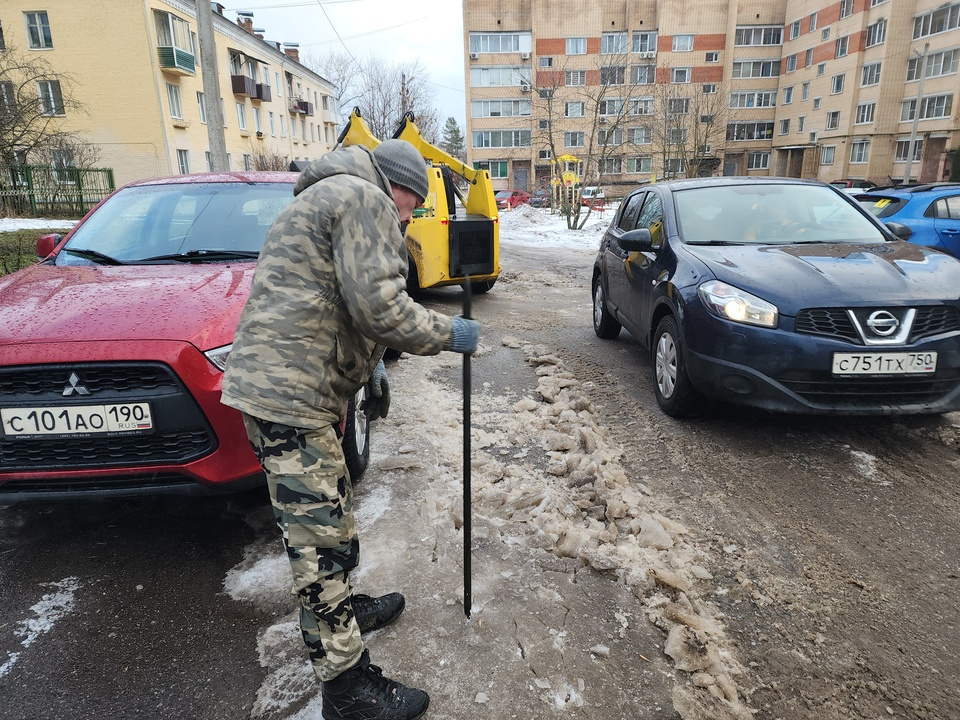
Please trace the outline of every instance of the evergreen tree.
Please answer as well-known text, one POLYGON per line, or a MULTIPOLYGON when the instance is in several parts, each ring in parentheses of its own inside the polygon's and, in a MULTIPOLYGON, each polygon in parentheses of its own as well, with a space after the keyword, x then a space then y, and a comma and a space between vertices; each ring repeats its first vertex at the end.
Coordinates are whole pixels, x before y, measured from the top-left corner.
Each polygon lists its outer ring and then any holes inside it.
POLYGON ((465 141, 457 122, 455 118, 451 116, 447 120, 442 129, 442 139, 439 147, 452 156, 464 161, 466 160, 466 152, 465 141))

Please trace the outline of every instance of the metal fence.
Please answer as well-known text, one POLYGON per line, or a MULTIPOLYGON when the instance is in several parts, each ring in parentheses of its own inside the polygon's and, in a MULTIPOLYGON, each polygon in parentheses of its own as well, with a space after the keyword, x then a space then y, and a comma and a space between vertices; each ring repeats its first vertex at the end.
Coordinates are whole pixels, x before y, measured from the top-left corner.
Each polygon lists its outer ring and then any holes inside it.
POLYGON ((30 216, 81 217, 94 205, 115 189, 113 169, 82 169, 70 167, 56 167, 41 165, 0 165, 0 210, 6 216, 30 216))

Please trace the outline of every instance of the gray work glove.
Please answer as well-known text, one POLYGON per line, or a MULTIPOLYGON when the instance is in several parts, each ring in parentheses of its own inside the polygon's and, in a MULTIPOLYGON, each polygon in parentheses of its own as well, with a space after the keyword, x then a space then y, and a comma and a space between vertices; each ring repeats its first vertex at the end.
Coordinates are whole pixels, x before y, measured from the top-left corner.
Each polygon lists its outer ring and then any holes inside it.
POLYGON ((373 420, 387 417, 390 404, 389 384, 383 360, 381 359, 378 363, 371 377, 366 386, 367 396, 362 405, 362 409, 368 419, 373 420))
POLYGON ((464 318, 461 316, 455 316, 451 318, 451 337, 448 341, 445 349, 450 351, 471 354, 477 349, 481 327, 479 322, 471 319, 464 318))

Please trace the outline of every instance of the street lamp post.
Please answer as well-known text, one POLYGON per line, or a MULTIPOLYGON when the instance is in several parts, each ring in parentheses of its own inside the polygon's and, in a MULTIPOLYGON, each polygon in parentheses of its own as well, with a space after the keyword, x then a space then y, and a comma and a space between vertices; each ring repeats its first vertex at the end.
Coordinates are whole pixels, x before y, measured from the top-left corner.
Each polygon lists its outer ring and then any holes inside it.
POLYGON ((917 97, 908 149, 906 167, 903 180, 903 184, 909 184, 911 175, 918 129, 918 124, 921 108, 923 87, 925 75, 926 54, 929 48, 929 43, 926 43, 922 54, 913 49, 912 52, 920 57, 920 73, 917 93, 917 97))

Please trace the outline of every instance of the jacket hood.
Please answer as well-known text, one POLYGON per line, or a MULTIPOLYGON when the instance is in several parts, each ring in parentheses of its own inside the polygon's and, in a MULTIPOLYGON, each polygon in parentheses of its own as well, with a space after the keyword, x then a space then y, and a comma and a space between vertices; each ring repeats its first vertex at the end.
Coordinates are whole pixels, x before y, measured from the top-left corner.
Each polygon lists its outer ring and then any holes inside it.
POLYGON ((37 265, 6 277, 0 283, 0 344, 67 342, 71 341, 134 342, 141 340, 168 340, 190 342, 202 351, 231 342, 243 305, 247 299, 254 263, 99 267, 83 266, 64 267, 37 265))
POLYGON ((775 246, 688 247, 691 253, 701 260, 717 278, 753 293, 777 305, 784 314, 793 315, 801 307, 860 305, 867 303, 897 304, 921 301, 937 301, 956 296, 956 288, 960 286, 960 262, 950 256, 905 242, 892 242, 881 244, 822 244, 775 246))
POLYGON ((392 195, 389 182, 377 164, 370 150, 362 146, 349 146, 332 151, 310 163, 297 180, 294 189, 294 196, 298 195, 310 186, 324 179, 338 175, 350 175, 358 177, 378 186, 391 198, 392 195))

